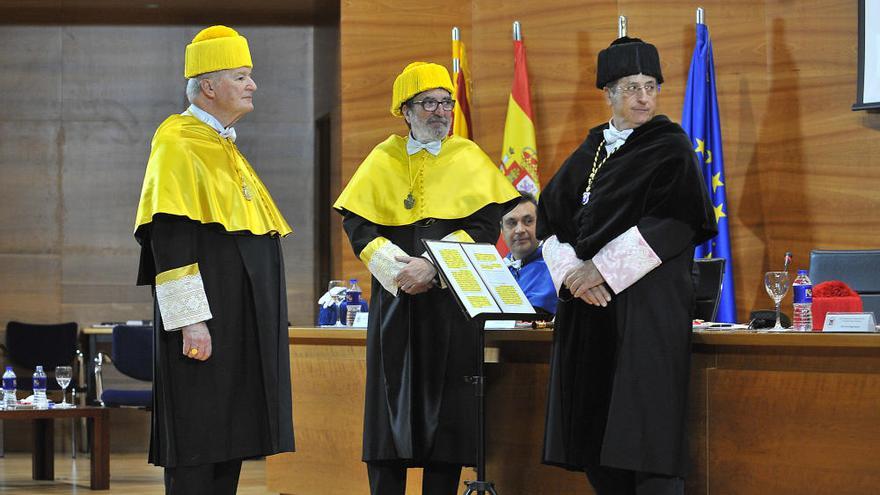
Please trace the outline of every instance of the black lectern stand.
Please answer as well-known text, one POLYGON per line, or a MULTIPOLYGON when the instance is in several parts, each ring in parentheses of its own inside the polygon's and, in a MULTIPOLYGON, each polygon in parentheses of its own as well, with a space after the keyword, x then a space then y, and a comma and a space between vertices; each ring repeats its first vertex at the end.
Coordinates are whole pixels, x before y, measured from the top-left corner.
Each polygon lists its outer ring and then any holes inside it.
POLYGON ((484 494, 497 495, 494 484, 486 479, 486 446, 485 391, 486 380, 485 373, 485 334, 484 325, 487 320, 523 320, 528 321, 541 319, 543 315, 524 313, 520 314, 500 313, 481 314, 470 320, 470 324, 474 326, 476 352, 475 375, 463 378, 473 385, 477 401, 476 408, 477 434, 478 436, 476 470, 477 476, 475 481, 465 481, 467 489, 463 495, 478 494, 484 494))
POLYGON ((485 341, 484 328, 485 322, 491 320, 507 320, 530 321, 542 318, 534 310, 519 287, 516 281, 504 265, 500 256, 493 244, 422 240, 427 252, 454 296, 465 317, 474 328, 476 356, 474 374, 463 378, 474 386, 476 400, 477 444, 477 480, 465 482, 467 489, 464 495, 483 494, 498 495, 492 483, 486 480, 485 460, 486 456, 485 400, 484 345, 485 341), (483 299, 481 306, 465 304, 464 298, 474 298, 476 293, 476 299, 483 299), (494 312, 478 312, 477 307, 491 307, 494 312), (476 247, 473 257, 464 250, 476 247), (434 253, 435 244, 442 251, 450 251, 446 253, 434 253), (518 312, 526 308, 532 312, 518 312), (506 294, 500 294, 503 286, 506 294), (507 307, 511 312, 502 312, 507 307), (511 296, 516 300, 510 303, 511 296), (461 276, 463 271, 469 272, 461 276))

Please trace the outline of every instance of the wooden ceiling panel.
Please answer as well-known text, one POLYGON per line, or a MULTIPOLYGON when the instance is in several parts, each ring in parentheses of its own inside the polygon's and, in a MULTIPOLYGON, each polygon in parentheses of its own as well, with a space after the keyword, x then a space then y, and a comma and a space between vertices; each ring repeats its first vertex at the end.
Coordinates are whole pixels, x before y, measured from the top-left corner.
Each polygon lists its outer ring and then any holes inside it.
POLYGON ((238 25, 247 24, 298 25, 332 24, 339 21, 339 2, 314 0, 249 0, 245 3, 225 0, 0 0, 0 24, 190 24, 225 23, 238 25))

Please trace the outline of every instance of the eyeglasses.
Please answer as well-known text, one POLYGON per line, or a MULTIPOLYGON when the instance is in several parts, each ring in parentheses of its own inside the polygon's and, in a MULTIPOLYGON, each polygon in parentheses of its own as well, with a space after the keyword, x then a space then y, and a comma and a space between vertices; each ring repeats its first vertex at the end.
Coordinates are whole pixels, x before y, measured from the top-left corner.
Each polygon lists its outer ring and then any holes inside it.
POLYGON ((455 107, 456 101, 451 99, 446 99, 439 101, 432 99, 424 99, 426 100, 413 101, 410 103, 414 105, 418 104, 427 112, 432 112, 436 110, 440 105, 444 111, 451 111, 455 107))
POLYGON ((617 86, 615 90, 622 92, 625 96, 630 97, 640 93, 643 89, 646 95, 650 97, 655 96, 659 91, 659 85, 652 83, 647 83, 643 85, 633 83, 625 86, 617 86))

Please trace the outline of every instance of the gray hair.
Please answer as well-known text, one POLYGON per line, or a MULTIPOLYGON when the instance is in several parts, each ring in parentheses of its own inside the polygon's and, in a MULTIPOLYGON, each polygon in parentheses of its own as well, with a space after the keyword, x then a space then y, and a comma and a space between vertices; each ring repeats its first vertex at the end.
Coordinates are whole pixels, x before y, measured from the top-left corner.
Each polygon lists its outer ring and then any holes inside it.
POLYGON ((186 90, 186 95, 189 102, 193 103, 197 96, 202 92, 200 84, 201 81, 207 79, 212 79, 227 71, 225 69, 216 71, 200 74, 192 78, 187 79, 186 90))

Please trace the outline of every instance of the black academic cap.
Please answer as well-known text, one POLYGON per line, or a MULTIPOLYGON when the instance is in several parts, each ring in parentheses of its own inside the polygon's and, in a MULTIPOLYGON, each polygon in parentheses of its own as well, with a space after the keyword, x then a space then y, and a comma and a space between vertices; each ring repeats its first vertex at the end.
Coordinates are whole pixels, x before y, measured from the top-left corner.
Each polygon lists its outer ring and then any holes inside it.
POLYGON ((631 38, 624 36, 613 41, 610 46, 599 53, 597 67, 597 88, 601 89, 610 83, 624 77, 641 73, 656 78, 658 84, 663 82, 658 52, 655 46, 636 38, 631 38))

